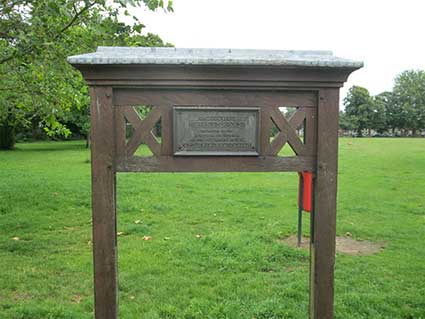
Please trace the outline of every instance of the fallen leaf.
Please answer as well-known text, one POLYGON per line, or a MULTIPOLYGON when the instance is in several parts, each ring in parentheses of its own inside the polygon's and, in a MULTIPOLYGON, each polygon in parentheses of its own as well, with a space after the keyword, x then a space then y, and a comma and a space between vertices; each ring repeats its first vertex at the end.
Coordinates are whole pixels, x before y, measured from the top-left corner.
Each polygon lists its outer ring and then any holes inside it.
POLYGON ((145 241, 148 241, 152 239, 152 237, 150 236, 143 236, 143 238, 141 238, 145 241))
POLYGON ((15 291, 12 294, 14 299, 18 301, 21 301, 30 299, 31 297, 28 293, 15 291))
POLYGON ((195 237, 199 239, 200 238, 202 238, 202 235, 198 234, 196 234, 195 237))
POLYGON ((76 295, 74 295, 73 300, 73 302, 79 304, 81 302, 82 298, 82 296, 78 294, 76 295))
POLYGON ((135 296, 131 295, 129 297, 130 300, 134 300, 135 298, 135 296))
POLYGON ((12 240, 18 241, 21 239, 18 237, 13 237, 12 240))

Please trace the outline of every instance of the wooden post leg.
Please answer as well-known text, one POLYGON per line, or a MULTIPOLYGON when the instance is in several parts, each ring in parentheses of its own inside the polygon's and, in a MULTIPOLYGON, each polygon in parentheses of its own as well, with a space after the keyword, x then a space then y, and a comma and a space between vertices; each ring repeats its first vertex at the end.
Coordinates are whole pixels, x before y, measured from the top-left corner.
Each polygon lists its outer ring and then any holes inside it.
POLYGON ((92 198, 93 232, 94 277, 95 299, 95 319, 117 319, 117 254, 115 188, 116 181, 114 167, 114 131, 113 127, 114 121, 112 98, 112 87, 92 87, 90 92, 91 96, 91 133, 92 143, 91 150, 92 158, 91 162, 92 170, 92 198))
POLYGON ((314 191, 314 212, 312 216, 311 252, 310 287, 311 294, 310 299, 310 319, 333 319, 334 279, 335 247, 336 207, 338 144, 338 131, 339 89, 321 89, 319 93, 317 120, 317 164, 314 191))

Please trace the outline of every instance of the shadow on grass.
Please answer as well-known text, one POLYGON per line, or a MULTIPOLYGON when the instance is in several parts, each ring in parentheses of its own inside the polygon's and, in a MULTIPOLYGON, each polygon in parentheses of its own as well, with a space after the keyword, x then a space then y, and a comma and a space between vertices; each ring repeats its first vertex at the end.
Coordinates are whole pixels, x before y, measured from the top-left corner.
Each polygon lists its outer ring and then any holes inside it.
POLYGON ((48 142, 20 143, 11 151, 24 152, 28 151, 33 152, 37 152, 64 151, 88 149, 85 144, 85 142, 77 141, 72 141, 65 143, 61 141, 50 141, 48 142))

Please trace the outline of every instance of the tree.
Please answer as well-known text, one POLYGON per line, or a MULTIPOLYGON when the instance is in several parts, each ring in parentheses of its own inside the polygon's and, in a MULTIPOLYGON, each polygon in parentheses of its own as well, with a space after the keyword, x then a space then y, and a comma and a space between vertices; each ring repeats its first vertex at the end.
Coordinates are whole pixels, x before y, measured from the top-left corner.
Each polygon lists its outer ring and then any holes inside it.
POLYGON ((409 70, 403 72, 396 77, 393 92, 393 101, 394 105, 393 108, 396 112, 398 121, 397 124, 401 127, 408 130, 412 130, 412 134, 415 136, 418 130, 422 130, 425 129, 425 71, 421 70, 409 70))
POLYGON ((387 114, 386 112, 387 102, 384 96, 380 95, 378 95, 373 97, 372 112, 370 115, 368 129, 372 129, 380 133, 384 132, 388 129, 387 114))
POLYGON ((42 127, 48 136, 69 136, 70 130, 64 123, 68 120, 70 111, 85 113, 83 109, 88 107, 87 88, 80 74, 66 63, 66 56, 94 50, 98 45, 165 46, 158 36, 151 34, 144 35, 141 33, 144 26, 137 17, 130 14, 127 7, 145 5, 152 10, 159 8, 172 11, 172 2, 168 1, 165 5, 163 0, 11 0, 0 1, 0 80, 2 84, 0 91, 0 130, 2 135, 0 148, 12 148, 14 140, 13 134, 17 126, 28 126, 36 124, 42 127), (119 15, 129 16, 132 20, 132 24, 125 24, 119 21, 119 15))
POLYGON ((393 92, 389 91, 385 91, 375 96, 376 102, 381 104, 383 107, 385 115, 386 129, 392 131, 394 135, 396 129, 402 129, 404 126, 404 124, 401 110, 399 108, 394 102, 394 97, 393 92))
POLYGON ((363 130, 372 128, 372 118, 374 115, 374 105, 373 100, 369 93, 368 89, 358 86, 354 86, 350 88, 348 93, 344 100, 345 111, 346 115, 351 117, 352 123, 356 123, 356 129, 359 136, 362 136, 363 130))
POLYGON ((357 119, 356 117, 352 115, 348 115, 346 112, 342 111, 340 111, 339 114, 339 125, 342 130, 347 131, 356 131, 358 127, 357 119))

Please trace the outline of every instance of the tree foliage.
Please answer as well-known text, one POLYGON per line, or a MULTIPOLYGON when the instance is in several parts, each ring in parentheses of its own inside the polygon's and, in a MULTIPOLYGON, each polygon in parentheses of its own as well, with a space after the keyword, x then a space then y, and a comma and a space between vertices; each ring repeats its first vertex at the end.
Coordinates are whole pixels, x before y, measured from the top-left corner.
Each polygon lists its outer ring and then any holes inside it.
POLYGON ((352 131, 356 131, 360 137, 364 130, 373 130, 379 133, 391 130, 392 132, 399 131, 406 133, 409 131, 415 136, 419 130, 425 130, 425 71, 419 70, 409 70, 401 73, 395 79, 395 84, 392 91, 383 92, 375 96, 370 96, 367 89, 357 86, 353 86, 349 91, 344 101, 345 111, 340 113, 340 126, 343 130, 352 131))
POLYGON ((399 125, 406 129, 412 130, 414 135, 416 134, 417 130, 425 128, 425 71, 421 70, 416 71, 410 70, 402 73, 396 77, 393 92, 393 100, 395 112, 399 117, 399 125))
POLYGON ((346 115, 352 119, 353 123, 356 123, 355 128, 361 137, 363 130, 367 129, 369 130, 375 127, 375 123, 379 121, 379 112, 376 107, 374 100, 370 95, 368 89, 358 86, 353 86, 349 91, 344 101, 346 115))
POLYGON ((348 115, 346 112, 342 111, 340 111, 339 116, 339 125, 342 130, 349 131, 357 131, 358 123, 357 124, 357 119, 356 117, 352 115, 348 115))
POLYGON ((6 0, 0 2, 0 80, 2 84, 0 91, 0 127, 6 128, 25 127, 40 127, 50 136, 69 136, 70 130, 66 124, 72 120, 85 133, 88 129, 88 93, 87 88, 79 72, 73 69, 66 61, 66 56, 93 51, 100 45, 159 46, 167 45, 155 34, 142 34, 144 26, 137 17, 130 13, 131 6, 146 6, 151 10, 162 9, 172 11, 172 2, 160 0, 6 0), (127 24, 120 21, 122 15, 132 22, 127 24))

